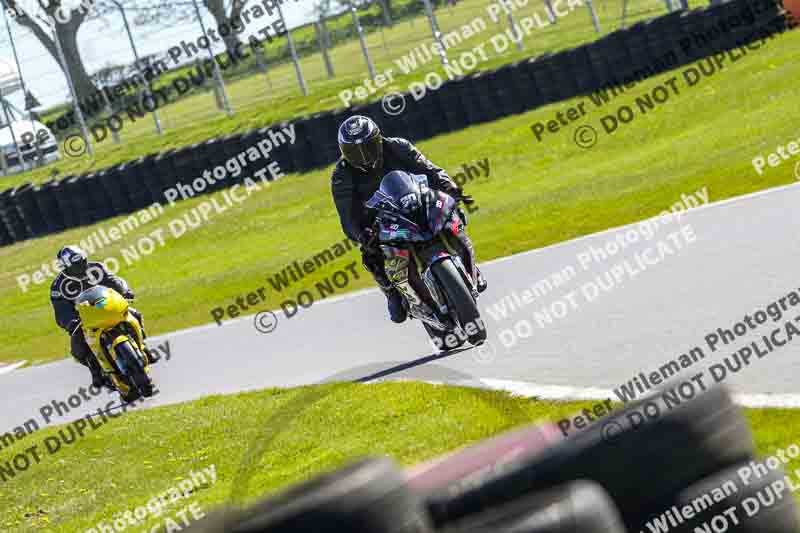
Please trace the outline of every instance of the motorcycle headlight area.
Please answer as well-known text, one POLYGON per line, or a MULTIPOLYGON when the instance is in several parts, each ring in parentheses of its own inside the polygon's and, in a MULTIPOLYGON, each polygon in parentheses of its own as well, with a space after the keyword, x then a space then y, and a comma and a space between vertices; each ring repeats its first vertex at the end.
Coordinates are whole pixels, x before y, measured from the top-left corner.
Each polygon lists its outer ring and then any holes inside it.
POLYGON ((416 192, 412 192, 400 198, 400 208, 402 213, 406 215, 412 214, 420 208, 421 204, 419 196, 416 192))

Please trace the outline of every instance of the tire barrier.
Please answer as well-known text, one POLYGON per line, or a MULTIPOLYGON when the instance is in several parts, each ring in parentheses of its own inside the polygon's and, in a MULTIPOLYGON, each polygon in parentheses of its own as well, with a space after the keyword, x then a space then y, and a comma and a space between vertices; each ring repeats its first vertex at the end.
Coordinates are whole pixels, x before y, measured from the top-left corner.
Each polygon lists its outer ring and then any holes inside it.
MULTIPOLYGON (((44 183, 37 188, 36 200, 43 216, 46 229, 45 234, 55 233, 61 231, 66 227, 58 201, 58 197, 61 193, 59 187, 59 183, 53 180, 44 183)), ((2 239, 3 225, 0 223, 0 242, 2 239)))
MULTIPOLYGON (((621 87, 627 79, 637 81, 755 41, 765 32, 776 33, 789 28, 782 5, 772 0, 730 0, 707 7, 678 11, 612 32, 591 43, 526 60, 444 81, 439 88, 429 88, 424 95, 404 93, 404 109, 399 113, 380 102, 313 114, 275 125, 205 141, 189 147, 152 154, 84 176, 70 176, 38 188, 28 184, 0 193, 0 246, 137 211, 157 201, 163 203, 163 192, 179 183, 187 185, 213 167, 268 136, 268 131, 294 125, 297 140, 274 147, 270 156, 285 173, 304 172, 334 163, 339 156, 336 138, 338 125, 350 114, 362 114, 375 118, 388 136, 401 136, 417 141, 605 89, 621 87), (746 9, 753 17, 741 16, 746 9), (716 37, 698 39, 698 35, 716 37)), ((243 181, 244 175, 209 186, 203 192, 207 194, 243 181)))
POLYGON ((562 485, 541 493, 537 493, 448 527, 441 533, 627 533, 613 500, 601 486, 589 481, 579 480, 562 485))
POLYGON ((326 533, 431 533, 430 524, 421 501, 406 485, 403 471, 389 458, 367 458, 333 472, 299 485, 242 511, 230 510, 193 525, 187 532, 196 533, 288 533, 303 532, 326 533))
POLYGON ((44 214, 35 198, 39 191, 32 184, 28 183, 21 186, 12 193, 11 200, 15 203, 18 214, 25 228, 27 235, 31 238, 43 235, 47 232, 47 228, 44 218, 44 214))
POLYGON ((0 217, 6 225, 9 233, 15 241, 19 242, 27 239, 31 237, 27 230, 23 220, 17 207, 17 201, 18 197, 15 194, 18 188, 15 188, 8 191, 8 193, 2 215, 0 217))
POLYGON ((333 472, 315 477, 245 509, 227 508, 189 527, 188 533, 242 533, 303 531, 349 533, 620 533, 645 531, 679 533, 717 532, 740 533, 796 533, 800 528, 792 476, 800 476, 800 469, 790 475, 781 466, 800 454, 797 443, 766 458, 756 458, 747 419, 724 388, 711 388, 678 403, 644 422, 647 405, 668 392, 664 390, 625 406, 564 439, 552 424, 519 428, 400 472, 391 459, 367 458, 333 472), (625 428, 620 422, 636 412, 643 417, 638 425, 625 428), (611 423, 619 430, 607 431, 611 423))
POLYGON ((676 492, 709 475, 752 458, 754 449, 747 421, 723 389, 713 389, 694 400, 676 406, 653 421, 634 428, 622 424, 647 407, 649 399, 630 404, 604 424, 598 424, 572 435, 546 452, 518 462, 501 475, 491 477, 478 486, 454 495, 445 493, 428 496, 429 508, 435 524, 440 525, 510 502, 523 495, 544 490, 577 479, 588 479, 599 483, 612 497, 631 531, 639 531, 646 520, 663 510, 676 492), (636 465, 625 470, 625 476, 620 475, 619 465, 636 465))
POLYGON ((85 176, 85 179, 91 200, 91 203, 94 208, 94 213, 91 218, 96 221, 111 218, 114 214, 112 200, 118 196, 111 192, 107 191, 100 177, 100 173, 92 173, 85 176))
POLYGON ((96 174, 96 182, 105 197, 108 198, 109 206, 110 216, 116 216, 128 212, 128 202, 126 197, 119 182, 109 168, 102 170, 96 174))

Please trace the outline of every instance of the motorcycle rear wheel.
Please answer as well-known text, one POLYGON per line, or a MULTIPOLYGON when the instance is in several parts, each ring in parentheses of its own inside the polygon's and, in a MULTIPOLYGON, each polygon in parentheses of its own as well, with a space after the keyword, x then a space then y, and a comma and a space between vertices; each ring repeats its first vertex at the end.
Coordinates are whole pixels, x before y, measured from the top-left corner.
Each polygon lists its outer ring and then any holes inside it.
POLYGON ((452 260, 446 259, 436 263, 431 267, 434 275, 441 284, 447 298, 449 305, 454 312, 459 322, 468 335, 467 340, 474 345, 480 344, 485 341, 487 334, 475 300, 452 260), (470 335, 467 327, 471 324, 476 331, 470 335))

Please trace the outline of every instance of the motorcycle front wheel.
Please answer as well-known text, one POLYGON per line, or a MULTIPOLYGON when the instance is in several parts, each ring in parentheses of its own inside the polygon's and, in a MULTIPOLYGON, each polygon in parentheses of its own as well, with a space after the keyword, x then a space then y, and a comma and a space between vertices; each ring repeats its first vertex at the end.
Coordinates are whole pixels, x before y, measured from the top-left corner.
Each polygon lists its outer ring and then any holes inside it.
POLYGON ((460 324, 465 331, 469 342, 474 345, 483 344, 487 335, 485 327, 480 315, 476 302, 454 263, 451 259, 445 259, 434 264, 431 268, 432 272, 440 284, 447 298, 449 307, 455 314, 460 324))
POLYGON ((438 350, 445 352, 456 349, 460 347, 467 342, 467 338, 461 338, 454 333, 438 330, 428 324, 423 322, 423 325, 431 340, 438 350))
POLYGON ((129 403, 137 399, 142 396, 148 397, 153 395, 153 384, 145 370, 144 362, 144 358, 138 354, 129 340, 116 346, 115 350, 118 357, 122 360, 126 367, 128 380, 129 390, 128 394, 123 396, 123 400, 129 403))

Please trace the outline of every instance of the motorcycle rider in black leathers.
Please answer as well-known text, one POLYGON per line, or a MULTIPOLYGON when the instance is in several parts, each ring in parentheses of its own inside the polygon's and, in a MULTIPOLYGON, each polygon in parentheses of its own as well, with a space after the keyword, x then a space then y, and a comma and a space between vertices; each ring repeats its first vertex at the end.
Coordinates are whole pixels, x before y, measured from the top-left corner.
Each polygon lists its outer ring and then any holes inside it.
MULTIPOLYGON (((127 299, 134 300, 134 294, 123 279, 108 272, 102 263, 89 262, 87 254, 78 246, 70 245, 61 248, 57 254, 57 259, 62 270, 52 283, 50 297, 57 324, 71 336, 70 349, 72 356, 83 365, 88 367, 91 373, 93 386, 101 387, 106 383, 102 371, 86 341, 74 303, 80 293, 94 286, 99 285, 111 288, 127 299)), ((139 322, 144 333, 142 315, 135 309, 129 306, 129 311, 139 322)), ((148 351, 148 359, 154 363, 153 353, 148 351)))
MULTIPOLYGON (((444 170, 430 162, 413 144, 402 138, 383 137, 376 123, 366 116, 355 115, 345 120, 339 128, 338 142, 342 155, 332 174, 332 193, 344 233, 350 238, 360 243, 364 265, 387 297, 390 317, 393 322, 401 323, 408 317, 402 297, 396 289, 392 287, 385 273, 382 252, 374 241, 372 229, 374 214, 363 205, 379 187, 383 176, 394 169, 427 176, 429 187, 447 194, 467 205, 473 204, 473 199, 454 183, 444 170)), ((460 231, 459 239, 471 263, 468 268, 473 269, 475 256, 473 245, 466 232, 460 231)), ((486 283, 476 266, 478 290, 482 292, 486 287, 486 283)), ((466 220, 465 215, 459 210, 462 220, 466 220)))

